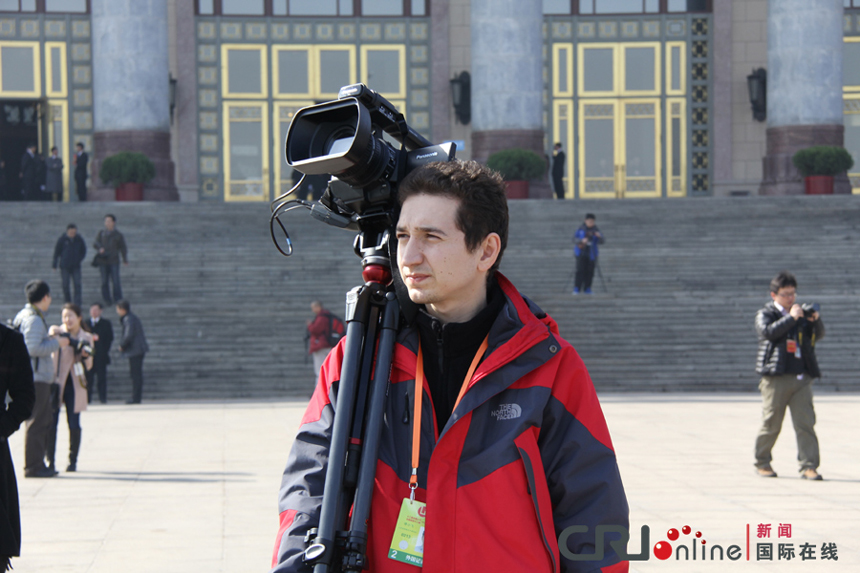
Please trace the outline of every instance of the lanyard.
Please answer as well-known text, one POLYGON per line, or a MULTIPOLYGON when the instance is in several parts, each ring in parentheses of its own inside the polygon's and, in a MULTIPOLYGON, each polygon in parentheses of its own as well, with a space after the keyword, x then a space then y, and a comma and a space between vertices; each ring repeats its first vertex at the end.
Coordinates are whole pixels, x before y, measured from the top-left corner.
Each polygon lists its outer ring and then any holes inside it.
MULTIPOLYGON (((416 369, 413 426, 412 460, 412 472, 409 484, 410 490, 410 500, 414 500, 414 493, 417 486, 417 474, 420 450, 420 434, 424 377, 423 364, 423 355, 419 340, 416 369)), ((456 409, 465 393, 478 364, 488 348, 488 334, 480 346, 471 364, 462 384, 461 388, 452 411, 456 409)))

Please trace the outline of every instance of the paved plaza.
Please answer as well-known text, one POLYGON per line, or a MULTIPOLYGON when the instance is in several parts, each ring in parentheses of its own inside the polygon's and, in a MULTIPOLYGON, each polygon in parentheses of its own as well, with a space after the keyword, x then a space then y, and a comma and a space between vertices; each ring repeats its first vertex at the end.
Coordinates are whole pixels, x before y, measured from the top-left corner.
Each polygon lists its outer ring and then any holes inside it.
MULTIPOLYGON (((277 491, 290 444, 304 409, 303 401, 211 403, 151 403, 140 406, 96 405, 82 415, 83 441, 77 472, 46 480, 22 479, 23 430, 9 439, 19 479, 23 527, 23 557, 13 560, 16 573, 262 573, 269 568, 277 525, 277 491)), ((638 552, 641 525, 650 526, 650 547, 660 542, 690 546, 695 532, 700 531, 706 547, 738 545, 742 557, 736 561, 701 559, 701 545, 696 560, 657 559, 651 550, 649 560, 632 563, 631 572, 860 572, 860 395, 816 395, 817 429, 821 445, 823 482, 810 482, 797 478, 795 442, 788 415, 773 457, 779 479, 762 479, 753 474, 752 449, 760 408, 757 395, 605 394, 601 398, 618 456, 631 508, 631 553, 638 552), (773 561, 757 560, 756 544, 773 544, 773 561), (691 526, 691 535, 669 542, 667 531, 691 526), (794 559, 778 559, 778 544, 793 544, 794 559), (822 560, 822 544, 835 544, 837 560, 822 560), (802 545, 815 547, 815 559, 801 560, 802 545), (770 525, 770 537, 757 538, 760 526, 770 525), (746 560, 747 524, 749 528, 750 561, 746 560)), ((58 442, 58 466, 63 470, 69 439, 63 414, 58 442)))

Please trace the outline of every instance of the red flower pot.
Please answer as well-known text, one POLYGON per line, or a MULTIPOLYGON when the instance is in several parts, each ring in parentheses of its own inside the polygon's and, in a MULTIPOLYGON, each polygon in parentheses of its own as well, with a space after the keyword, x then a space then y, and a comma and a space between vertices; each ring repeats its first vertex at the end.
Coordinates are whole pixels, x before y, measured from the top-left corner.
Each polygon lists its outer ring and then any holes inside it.
POLYGON ((141 183, 125 183, 115 188, 115 197, 116 201, 143 201, 143 189, 144 185, 141 183))
POLYGON ((529 181, 506 181, 506 195, 508 199, 527 199, 529 196, 529 181))
POLYGON ((805 194, 810 195, 818 195, 833 194, 834 188, 834 177, 832 176, 816 175, 818 176, 807 176, 805 179, 805 194))

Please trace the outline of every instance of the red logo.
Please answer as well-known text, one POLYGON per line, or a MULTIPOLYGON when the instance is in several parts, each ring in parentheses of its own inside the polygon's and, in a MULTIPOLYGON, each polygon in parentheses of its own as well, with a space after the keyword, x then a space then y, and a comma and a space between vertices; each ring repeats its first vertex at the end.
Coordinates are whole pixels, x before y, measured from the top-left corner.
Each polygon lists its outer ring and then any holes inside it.
POLYGON ((426 506, 423 506, 418 509, 418 515, 421 517, 426 517, 426 506))

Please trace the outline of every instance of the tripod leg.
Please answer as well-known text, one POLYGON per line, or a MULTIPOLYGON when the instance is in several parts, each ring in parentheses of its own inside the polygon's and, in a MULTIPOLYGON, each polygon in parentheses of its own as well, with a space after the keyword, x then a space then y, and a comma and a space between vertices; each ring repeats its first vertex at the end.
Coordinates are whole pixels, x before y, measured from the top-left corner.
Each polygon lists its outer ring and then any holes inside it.
POLYGON ((326 469, 325 485, 317 534, 313 542, 305 551, 305 560, 314 562, 314 573, 326 573, 331 565, 335 555, 336 532, 344 526, 340 521, 351 500, 343 500, 342 491, 344 465, 352 422, 353 410, 359 379, 361 350, 364 342, 370 306, 371 289, 365 287, 360 287, 349 292, 347 296, 347 304, 350 308, 353 317, 348 317, 342 370, 338 389, 329 455, 329 462, 326 469))
POLYGON ((380 439, 383 426, 383 421, 389 376, 399 324, 399 306, 394 293, 387 293, 376 356, 376 365, 365 418, 367 424, 364 432, 359 472, 353 507, 350 529, 347 540, 347 551, 343 571, 361 572, 366 563, 367 525, 371 507, 380 439))

